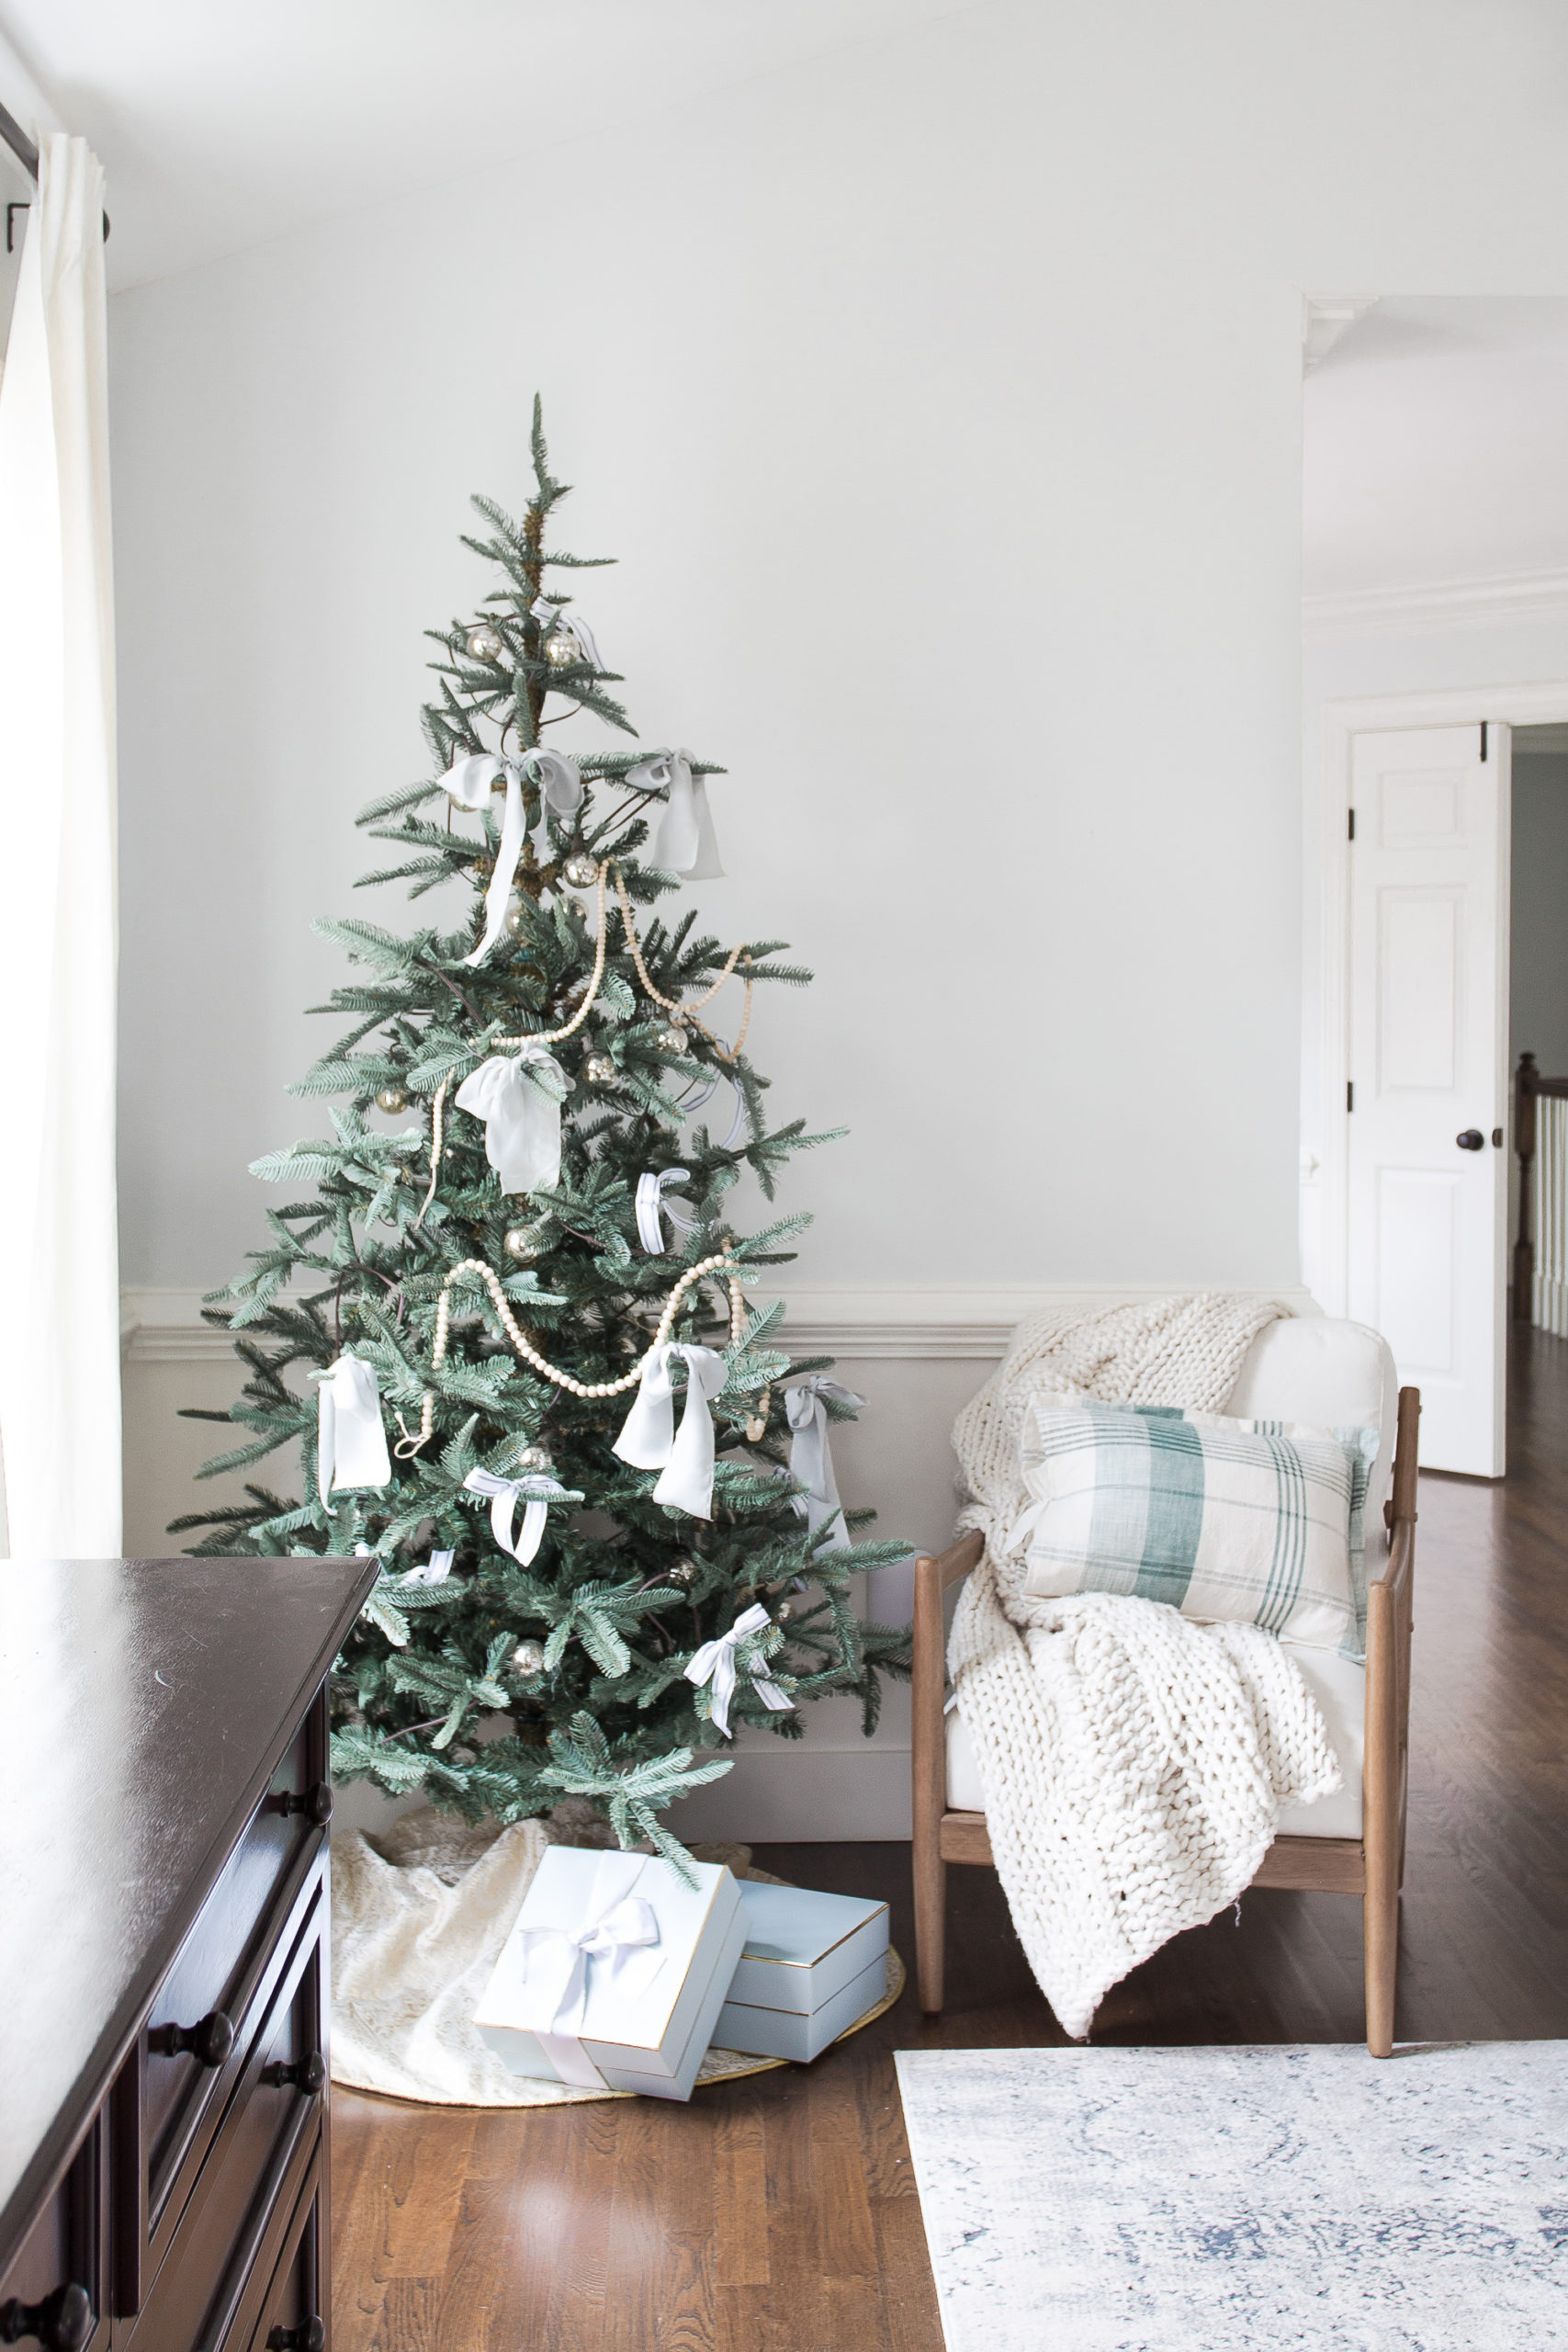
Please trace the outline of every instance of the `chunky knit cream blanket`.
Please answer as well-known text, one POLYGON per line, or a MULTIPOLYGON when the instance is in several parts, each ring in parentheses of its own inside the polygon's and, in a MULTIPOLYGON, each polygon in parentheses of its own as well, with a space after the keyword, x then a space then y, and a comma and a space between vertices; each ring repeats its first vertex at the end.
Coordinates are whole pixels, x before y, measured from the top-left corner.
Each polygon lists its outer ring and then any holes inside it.
POLYGON ((1213 1917, 1248 1885, 1273 1836, 1280 1804, 1310 1801, 1340 1786, 1340 1770, 1317 1706, 1279 1641, 1253 1624, 1198 1624, 1167 1605, 1102 1593, 1041 1600, 1022 1594, 1022 1555, 1009 1552, 1007 1532, 1026 1504, 1018 1453, 1024 1416, 1040 1391, 1073 1385, 1109 1399, 1222 1410, 1253 1337, 1282 1309, 1255 1298, 1196 1295, 1089 1311, 1049 1310, 1021 1326, 1000 1371, 962 1412, 953 1430, 967 1500, 958 1526, 985 1532, 987 1551, 962 1590, 948 1652, 957 1704, 976 1754, 994 1860, 1032 1969, 1066 2032, 1083 2038, 1104 1992, 1174 1935, 1213 1917))

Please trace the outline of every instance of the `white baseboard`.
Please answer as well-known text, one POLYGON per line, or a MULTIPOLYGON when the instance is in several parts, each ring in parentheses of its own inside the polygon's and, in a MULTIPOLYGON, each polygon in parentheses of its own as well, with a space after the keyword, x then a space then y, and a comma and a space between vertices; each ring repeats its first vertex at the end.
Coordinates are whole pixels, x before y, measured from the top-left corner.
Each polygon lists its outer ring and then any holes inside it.
MULTIPOLYGON (((798 1286, 775 1292, 786 1301, 786 1342, 795 1354, 832 1353, 863 1360, 993 1360, 1002 1356, 1012 1330, 1024 1317, 1046 1306, 1108 1303, 1118 1298, 1156 1297, 1198 1287, 1190 1280, 1162 1283, 1089 1283, 1018 1286, 967 1285, 798 1286)), ((130 1363, 194 1363, 226 1359, 232 1351, 227 1333, 201 1321, 202 1293, 196 1289, 144 1288, 122 1292, 122 1348, 130 1363)), ((1297 1283, 1266 1292, 1299 1315, 1319 1312, 1308 1291, 1297 1283)))

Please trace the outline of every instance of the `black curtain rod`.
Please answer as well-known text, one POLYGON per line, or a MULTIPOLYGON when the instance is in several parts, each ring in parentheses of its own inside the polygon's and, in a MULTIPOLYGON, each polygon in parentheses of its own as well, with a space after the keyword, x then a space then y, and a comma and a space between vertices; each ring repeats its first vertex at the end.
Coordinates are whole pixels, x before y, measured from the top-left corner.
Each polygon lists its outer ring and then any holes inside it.
MULTIPOLYGON (((10 150, 36 185, 39 179, 39 149, 21 126, 4 106, 0 104, 0 141, 10 150)), ((103 233, 107 242, 110 232, 109 218, 106 211, 103 216, 103 233)))

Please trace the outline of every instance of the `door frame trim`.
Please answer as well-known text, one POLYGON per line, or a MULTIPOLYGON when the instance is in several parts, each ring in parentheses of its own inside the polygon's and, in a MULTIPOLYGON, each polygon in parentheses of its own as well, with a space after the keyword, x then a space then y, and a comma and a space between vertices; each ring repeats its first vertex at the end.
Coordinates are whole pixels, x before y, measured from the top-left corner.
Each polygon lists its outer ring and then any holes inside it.
POLYGON ((1331 699, 1322 705, 1319 967, 1321 1166, 1320 1305, 1330 1317, 1346 1314, 1348 1284, 1348 1114, 1345 1104, 1349 1069, 1349 849, 1347 817, 1351 802, 1354 740, 1358 735, 1385 730, 1495 722, 1516 728, 1568 721, 1568 680, 1558 682, 1456 688, 1331 699))

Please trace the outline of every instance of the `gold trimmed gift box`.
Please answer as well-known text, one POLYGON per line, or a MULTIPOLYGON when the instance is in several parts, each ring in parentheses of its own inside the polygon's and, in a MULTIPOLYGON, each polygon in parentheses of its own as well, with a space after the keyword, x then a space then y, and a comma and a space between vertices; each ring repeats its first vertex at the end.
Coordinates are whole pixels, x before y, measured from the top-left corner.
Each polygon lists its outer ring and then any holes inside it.
POLYGON ((808 2062, 884 1998, 890 1920, 886 1903, 748 1881, 739 1884, 746 1943, 712 2035, 717 2046, 743 2052, 808 2062))

